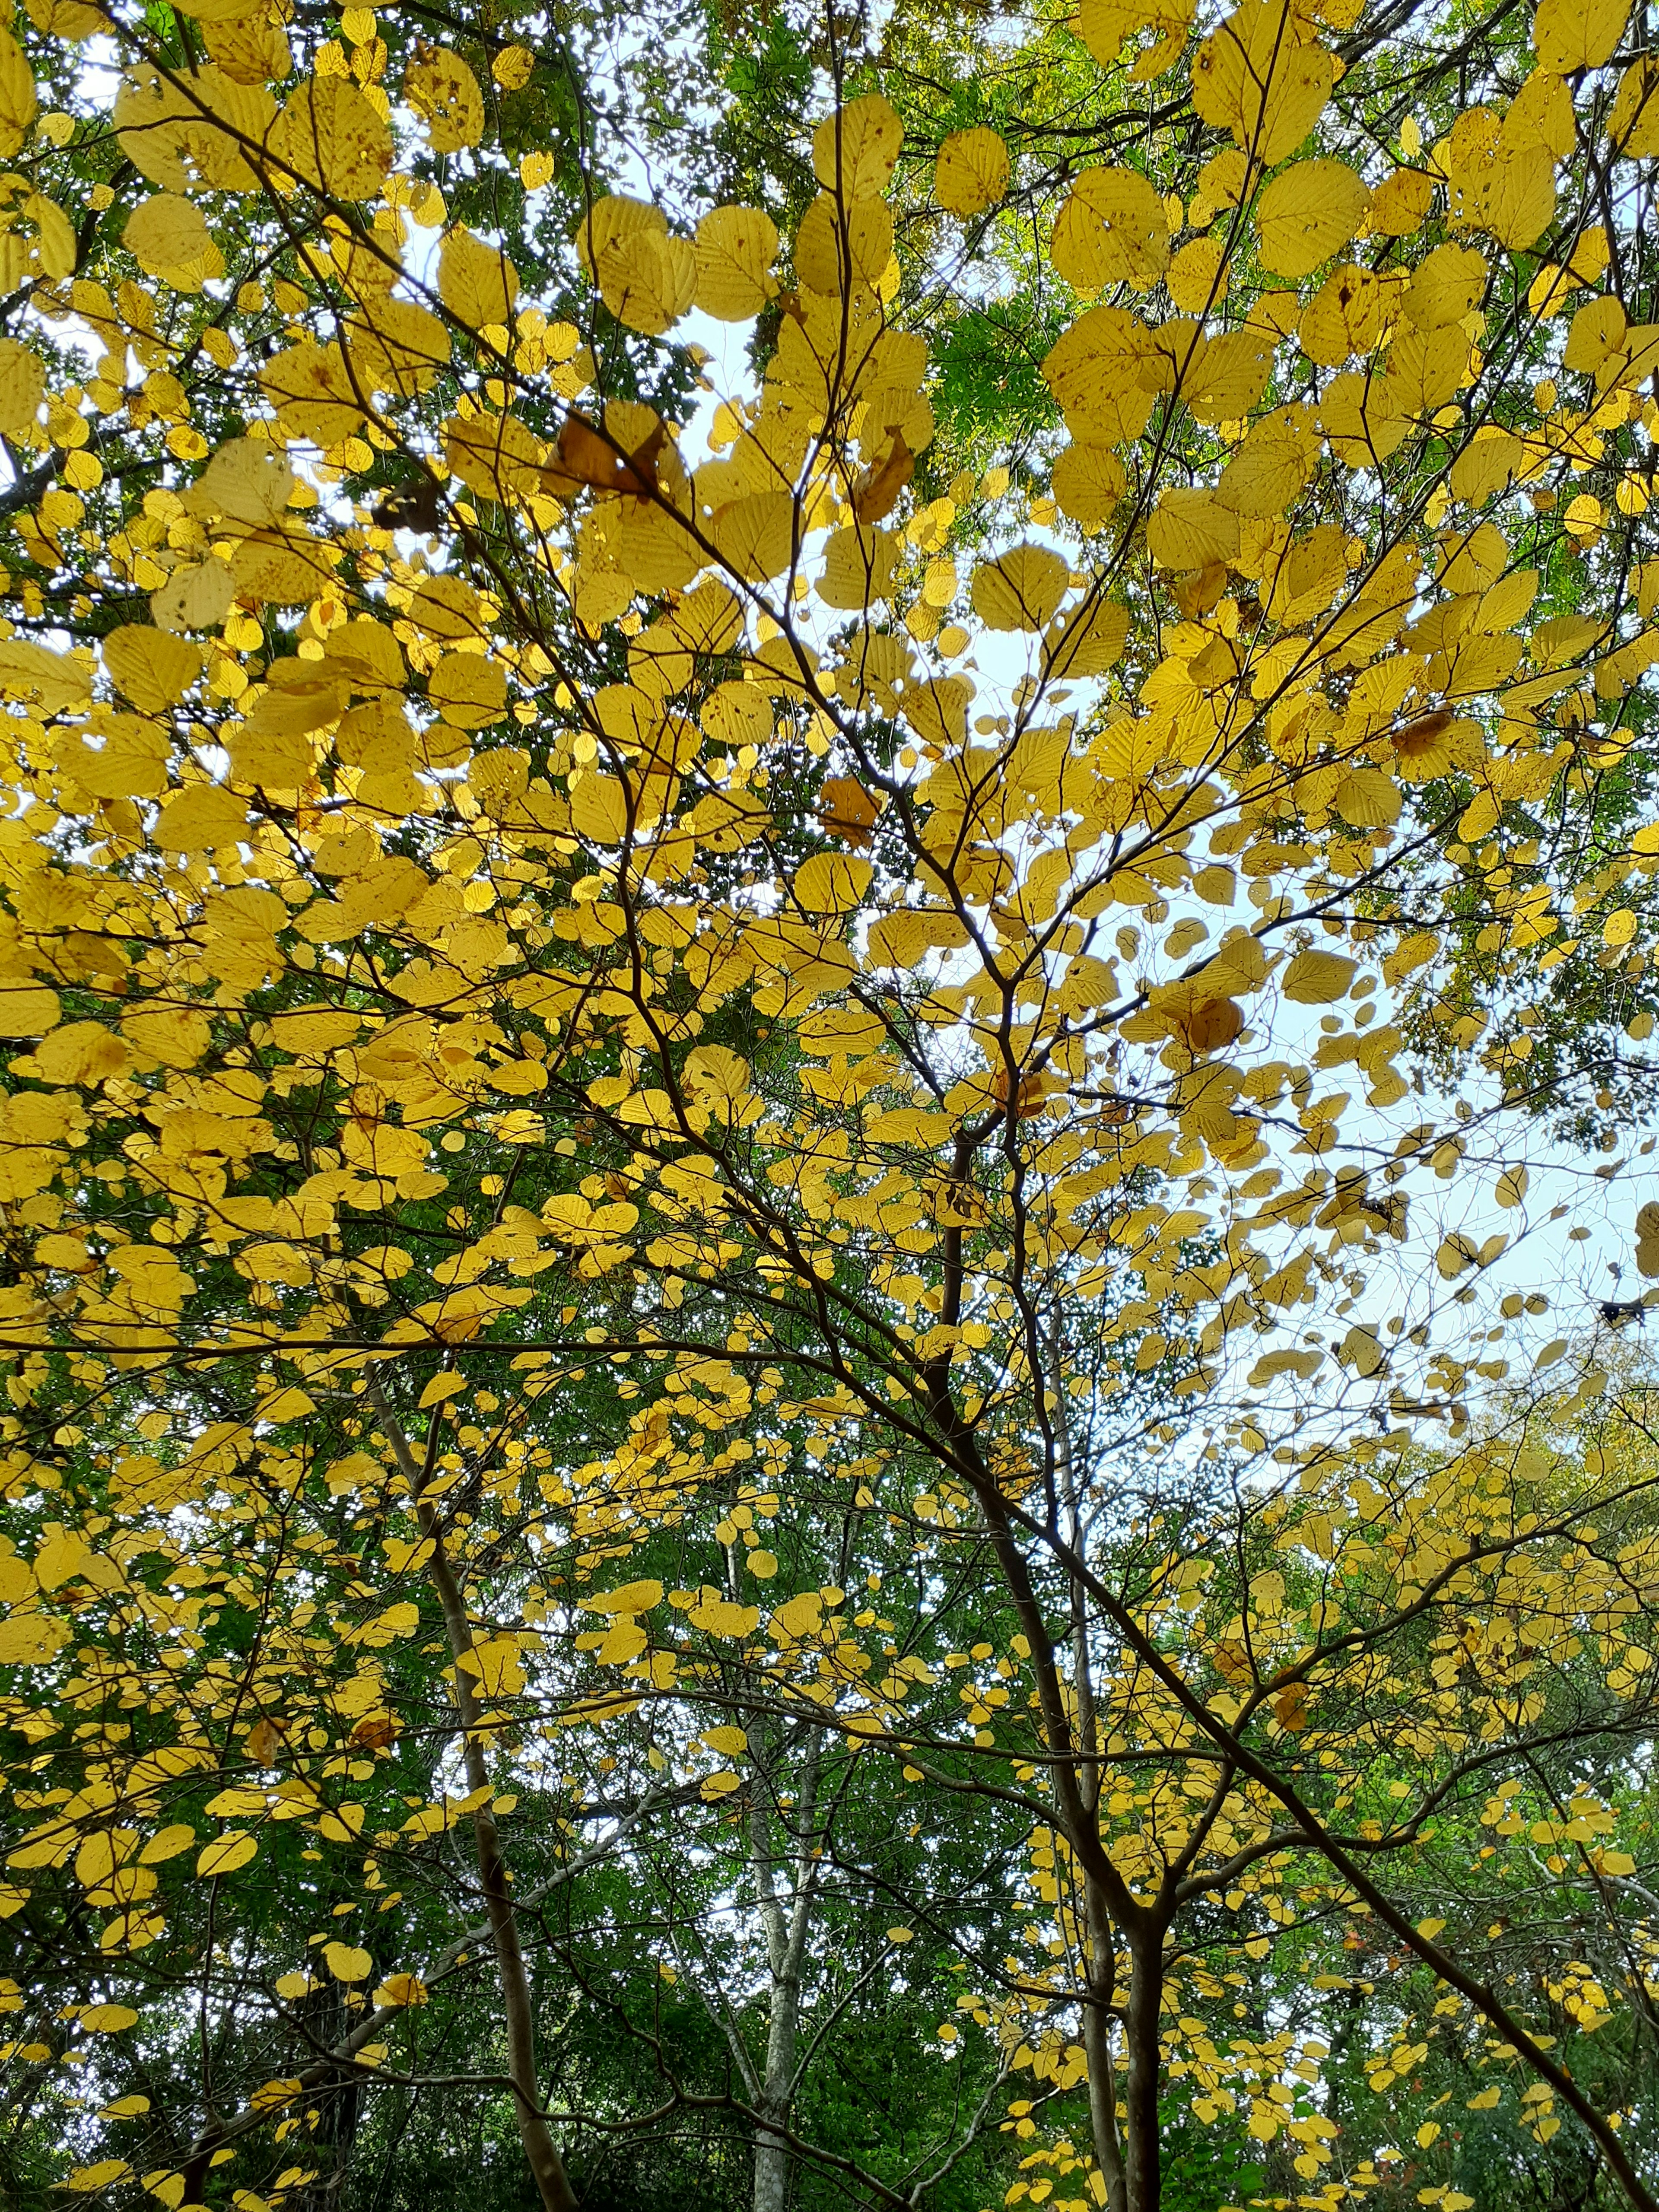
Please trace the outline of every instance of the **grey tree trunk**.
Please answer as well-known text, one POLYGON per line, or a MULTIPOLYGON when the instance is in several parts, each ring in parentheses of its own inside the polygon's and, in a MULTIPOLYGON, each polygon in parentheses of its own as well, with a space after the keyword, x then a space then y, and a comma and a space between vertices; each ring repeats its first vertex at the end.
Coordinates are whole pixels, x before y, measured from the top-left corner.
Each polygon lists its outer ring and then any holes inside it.
POLYGON ((789 1858, 774 1846, 769 1819, 757 1790, 751 1796, 750 1812, 751 1868, 767 1940, 770 1979, 765 2058, 757 2102, 758 2115, 754 2153, 753 2212, 785 2212, 791 2163, 786 2136, 795 2086, 802 2002, 802 1976, 819 1864, 812 1854, 822 1740, 815 1730, 806 1746, 801 1768, 801 1784, 793 1820, 785 1824, 789 1858), (781 1863, 789 1864, 788 1893, 781 1892, 777 1876, 781 1863))
MULTIPOLYGON (((1127 2183, 1117 2118, 1117 2081, 1110 2045, 1110 2005, 1117 1983, 1115 1936, 1106 1899, 1097 1880, 1085 1876, 1089 1954, 1082 2033, 1088 2075, 1090 2122, 1096 2161, 1106 2185, 1105 2212, 1128 2212, 1127 2183)), ((1072 1652, 1077 1717, 1077 1747, 1081 1759, 1080 1796, 1091 1818, 1096 1817, 1101 1793, 1098 1717, 1093 1685, 1085 1593, 1074 1585, 1072 1591, 1072 1652)), ((1074 1554, 1081 1556, 1085 1535, 1058 1332, 1050 1329, 1047 1383, 1052 1397, 1056 1478, 1066 1541, 1074 1554)))

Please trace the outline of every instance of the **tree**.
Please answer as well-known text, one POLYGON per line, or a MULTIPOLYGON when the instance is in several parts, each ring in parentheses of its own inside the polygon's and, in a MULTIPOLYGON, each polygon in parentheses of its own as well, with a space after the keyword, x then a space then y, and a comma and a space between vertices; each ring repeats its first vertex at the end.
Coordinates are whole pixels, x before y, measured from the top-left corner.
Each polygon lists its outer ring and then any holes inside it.
POLYGON ((649 125, 672 159, 668 210, 611 189, 623 154, 557 39, 225 14, 152 20, 46 0, 0 54, 18 284, 0 392, 15 469, 0 1024, 19 1042, 5 1078, 6 1721, 21 1779, 6 1874, 21 2126, 72 2141, 71 2187, 113 2203, 258 2206, 368 2191, 358 2147, 461 2140, 484 2197, 557 2209, 748 2168, 748 2201, 964 2205, 1033 2159, 1117 2212, 1247 2184, 1323 2203, 1389 2185, 1406 2117, 1441 2204, 1468 2203, 1409 2086, 1419 2064, 1513 2066, 1528 2085, 1498 2151, 1651 2207, 1651 1930, 1636 1889, 1654 1711, 1652 1475, 1639 1386, 1606 1412, 1607 1342, 1640 1299, 1540 1346, 1549 1296, 1504 1273, 1567 1209, 1578 1164, 1540 1148, 1546 1112, 1603 1143, 1640 1109, 1655 869, 1642 735, 1659 573, 1644 557, 1650 64, 1613 9, 1419 25, 1249 0, 1220 22, 1091 7, 1029 101, 923 65, 932 21, 813 28, 835 103, 801 143, 781 97, 763 149, 728 115, 721 144, 775 205, 698 208, 695 100, 649 125), (1527 1814, 1576 1940, 1472 1838, 1527 1814), (750 331, 749 387, 716 393, 691 314, 750 331), (967 313, 1021 346, 1031 373, 1000 398, 967 313), (957 240, 1017 304, 963 309, 957 240), (1349 1932, 1386 2004, 1340 2014, 1349 1932), (878 2033, 905 2094, 883 2100, 860 2069, 878 2033), (119 77, 73 58, 94 32, 115 41, 119 77))

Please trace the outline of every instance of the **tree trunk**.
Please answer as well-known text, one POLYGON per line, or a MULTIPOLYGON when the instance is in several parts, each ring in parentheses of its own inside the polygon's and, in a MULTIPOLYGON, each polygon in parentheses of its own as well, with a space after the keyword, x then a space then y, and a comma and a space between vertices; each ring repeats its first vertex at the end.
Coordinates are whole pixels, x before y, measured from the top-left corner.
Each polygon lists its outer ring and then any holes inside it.
MULTIPOLYGON (((1089 1956, 1085 1972, 1082 2033, 1088 2075, 1090 2119, 1096 2162, 1104 2183, 1106 2212, 1127 2212, 1127 2182, 1118 2126, 1116 2073, 1110 2047, 1110 2004, 1115 1990, 1116 1961, 1113 1927, 1107 1899, 1095 1875, 1084 1875, 1089 1956)), ((1070 1587, 1073 1657, 1079 1764, 1078 1795, 1091 1822, 1097 1821, 1102 1783, 1097 1708, 1093 1688, 1086 1595, 1073 1578, 1070 1587)), ((1046 1383, 1052 1398, 1056 1482, 1068 1546, 1080 1557, 1085 1539, 1057 1320, 1049 1328, 1046 1383)))
MULTIPOLYGON (((501 1855, 495 1815, 486 1802, 472 1814, 479 1881, 491 1933, 502 1996, 507 2062, 519 2136, 544 2212, 579 2212, 578 2201, 542 2109, 535 2048, 533 2003, 511 1891, 511 1878, 501 1855)), ((479 1710, 471 1675, 462 1662, 475 1644, 463 1593, 447 1559, 438 1516, 422 1496, 426 1479, 400 1424, 391 1413, 371 1369, 367 1390, 410 1491, 419 1527, 434 1547, 428 1572, 441 1604, 453 1668, 455 1700, 470 1794, 483 1792, 489 1780, 477 1724, 479 1710)))
POLYGON ((1126 2019, 1127 2043, 1125 2152, 1127 2212, 1158 2212, 1161 2186, 1158 2098, 1161 2067, 1159 2037, 1163 1977, 1162 1929, 1137 1942, 1132 1939, 1132 1966, 1126 2019))
POLYGON ((1109 2008, 1115 1985, 1115 1961, 1109 1917, 1097 1884, 1089 1880, 1086 1889, 1091 1954, 1087 1972, 1087 1999, 1083 2010, 1083 2042, 1088 2072, 1090 2118, 1096 2161, 1106 2185, 1105 2212, 1127 2212, 1127 2186, 1118 2127, 1116 2072, 1110 2049, 1111 2017, 1109 2008))
POLYGON ((767 2127, 767 2122, 787 2125, 799 2004, 799 1978, 791 1988, 775 1980, 769 2029, 766 2081, 758 2105, 762 2120, 755 2133, 753 2212, 784 2212, 787 2191, 789 2157, 786 2138, 767 2127))
POLYGON ((803 1763, 794 1838, 793 1893, 787 1913, 778 1891, 775 1871, 776 1859, 757 1785, 750 1797, 750 1841, 752 1868, 767 1936, 771 1982, 763 2077, 757 2101, 758 2115, 754 2152, 753 2212, 785 2212, 790 2164, 787 2142, 778 2130, 787 2125, 793 2100, 802 1998, 802 1973, 817 1865, 812 1851, 821 1745, 816 1730, 809 1741, 803 1763))

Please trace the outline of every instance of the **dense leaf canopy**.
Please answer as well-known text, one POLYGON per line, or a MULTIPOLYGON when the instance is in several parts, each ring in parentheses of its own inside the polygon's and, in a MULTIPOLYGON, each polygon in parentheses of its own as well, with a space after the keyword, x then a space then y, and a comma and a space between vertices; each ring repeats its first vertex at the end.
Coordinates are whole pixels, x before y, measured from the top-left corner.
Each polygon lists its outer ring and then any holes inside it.
POLYGON ((0 1727, 7 1753, 0 1934, 4 2200, 236 2212, 713 2208, 1606 2207, 1659 2204, 1659 1436, 1639 1336, 1659 1259, 1647 1126, 1659 903, 1656 768, 1659 56, 1622 6, 1103 0, 1047 10, 324 10, 304 0, 29 0, 0 44, 0 1727))

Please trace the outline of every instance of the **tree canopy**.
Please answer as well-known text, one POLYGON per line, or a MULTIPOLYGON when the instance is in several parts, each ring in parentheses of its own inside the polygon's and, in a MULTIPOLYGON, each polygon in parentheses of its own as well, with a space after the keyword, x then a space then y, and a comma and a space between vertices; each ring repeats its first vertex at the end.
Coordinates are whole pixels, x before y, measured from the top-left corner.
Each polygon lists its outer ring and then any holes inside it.
POLYGON ((305 0, 31 0, 0 38, 0 1729, 8 1753, 0 1906, 4 2201, 198 2212, 916 2208, 916 2212, 1659 2207, 1659 1387, 1639 1336, 1659 1271, 1649 1095, 1659 904, 1656 766, 1659 54, 1620 3, 1096 0, 1063 9, 319 9, 305 0))

